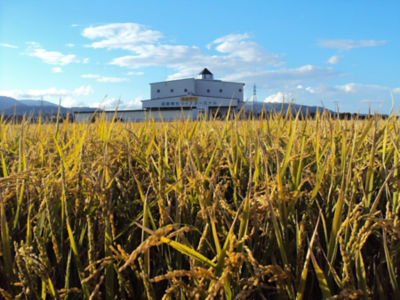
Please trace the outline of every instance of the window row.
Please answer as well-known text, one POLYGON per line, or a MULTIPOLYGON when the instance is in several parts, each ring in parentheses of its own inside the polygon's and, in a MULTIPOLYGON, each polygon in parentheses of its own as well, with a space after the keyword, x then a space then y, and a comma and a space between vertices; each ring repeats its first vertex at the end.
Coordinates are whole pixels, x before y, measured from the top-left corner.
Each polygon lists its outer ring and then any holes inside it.
POLYGON ((189 105, 189 104, 191 105, 195 103, 199 104, 208 105, 217 105, 217 102, 215 101, 199 101, 201 102, 193 101, 187 101, 185 102, 163 102, 162 101, 161 106, 174 106, 189 105))
MULTIPOLYGON (((155 92, 160 93, 161 92, 160 89, 156 89, 158 90, 155 92)), ((170 89, 170 92, 173 93, 174 91, 174 89, 170 89)), ((184 91, 185 93, 189 91, 185 88, 184 91)))
MULTIPOLYGON (((174 91, 174 89, 170 89, 170 92, 173 93, 174 91)), ((222 93, 223 91, 223 89, 219 89, 219 92, 222 93)), ((185 87, 184 92, 186 93, 188 91, 185 87)), ((242 91, 241 87, 238 91, 241 93, 242 91)), ((160 93, 160 89, 157 89, 157 93, 160 93)), ((210 89, 207 89, 207 93, 210 93, 210 89)))

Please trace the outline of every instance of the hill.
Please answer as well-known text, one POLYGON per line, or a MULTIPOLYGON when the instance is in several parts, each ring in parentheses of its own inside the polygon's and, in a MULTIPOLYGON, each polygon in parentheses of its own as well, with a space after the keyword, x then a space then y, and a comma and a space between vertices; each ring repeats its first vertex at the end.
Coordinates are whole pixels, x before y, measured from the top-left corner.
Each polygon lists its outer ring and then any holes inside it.
MULTIPOLYGON (((9 97, 4 96, 0 96, 0 115, 9 116, 20 116, 27 115, 36 116, 40 114, 45 115, 53 115, 57 114, 58 110, 58 105, 54 103, 48 101, 42 100, 19 100, 9 97)), ((60 114, 64 115, 78 111, 95 111, 95 108, 87 107, 71 107, 69 108, 61 106, 60 109, 60 114)))
POLYGON ((19 102, 29 106, 49 106, 58 107, 58 104, 53 103, 48 101, 42 100, 16 100, 19 101, 19 102))
POLYGON ((13 98, 4 96, 0 96, 0 111, 11 108, 18 107, 22 107, 26 105, 17 100, 13 98))

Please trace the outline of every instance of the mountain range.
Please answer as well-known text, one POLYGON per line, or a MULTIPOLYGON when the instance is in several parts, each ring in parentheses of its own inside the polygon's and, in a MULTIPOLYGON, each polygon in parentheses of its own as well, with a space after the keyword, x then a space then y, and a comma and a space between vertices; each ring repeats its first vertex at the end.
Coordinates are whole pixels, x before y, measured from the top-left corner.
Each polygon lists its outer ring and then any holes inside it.
POLYGON ((286 103, 264 102, 246 102, 244 110, 245 112, 249 112, 253 111, 258 113, 263 112, 272 112, 277 113, 282 111, 287 114, 289 107, 292 114, 296 114, 299 112, 303 115, 314 114, 318 111, 321 112, 326 111, 330 113, 334 112, 330 110, 319 106, 313 106, 301 105, 293 103, 286 103))
MULTIPOLYGON (((4 96, 0 96, 0 115, 9 116, 37 116, 41 113, 43 115, 56 115, 58 111, 58 105, 48 101, 42 100, 17 100, 13 98, 4 96)), ((292 114, 296 114, 300 111, 302 115, 314 114, 318 109, 321 113, 324 109, 318 106, 306 106, 292 103, 292 104, 285 103, 247 102, 243 111, 248 112, 254 111, 258 113, 265 112, 279 112, 283 110, 286 114, 290 105, 292 114)), ((88 112, 95 111, 98 109, 91 107, 69 107, 69 108, 61 106, 60 111, 61 115, 73 114, 73 112, 81 112, 83 111, 88 112)), ((331 113, 333 111, 326 110, 331 113)))
MULTIPOLYGON (((13 98, 4 96, 0 96, 0 115, 11 116, 33 115, 37 115, 40 113, 44 115, 52 115, 57 114, 58 110, 58 105, 48 101, 42 100, 17 100, 13 98)), ((72 107, 68 108, 61 106, 60 109, 60 113, 63 114, 72 113, 78 111, 96 111, 96 109, 89 107, 72 107)))

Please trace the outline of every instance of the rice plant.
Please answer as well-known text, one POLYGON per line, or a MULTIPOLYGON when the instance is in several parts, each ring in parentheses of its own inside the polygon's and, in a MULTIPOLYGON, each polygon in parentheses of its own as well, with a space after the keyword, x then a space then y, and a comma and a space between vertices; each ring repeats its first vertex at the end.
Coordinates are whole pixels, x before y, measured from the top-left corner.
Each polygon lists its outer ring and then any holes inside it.
POLYGON ((108 122, 104 117, 91 124, 66 122, 56 124, 32 123, 26 120, 16 124, 0 119, 0 296, 5 299, 276 299, 359 298, 400 299, 400 208, 399 191, 400 123, 395 116, 384 119, 377 116, 364 120, 338 120, 322 113, 311 120, 277 113, 266 120, 191 121, 131 123, 108 122))

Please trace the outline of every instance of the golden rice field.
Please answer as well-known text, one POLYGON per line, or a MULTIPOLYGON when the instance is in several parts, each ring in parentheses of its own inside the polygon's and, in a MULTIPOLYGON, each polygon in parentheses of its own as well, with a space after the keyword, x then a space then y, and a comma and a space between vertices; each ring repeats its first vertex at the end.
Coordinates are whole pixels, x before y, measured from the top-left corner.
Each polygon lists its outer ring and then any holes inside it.
POLYGON ((0 120, 0 299, 328 299, 400 299, 400 164, 400 123, 394 116, 384 120, 376 116, 366 120, 336 120, 320 114, 313 120, 300 120, 275 114, 269 120, 185 121, 166 123, 122 123, 99 120, 94 124, 64 122, 59 124, 8 123, 0 120))

